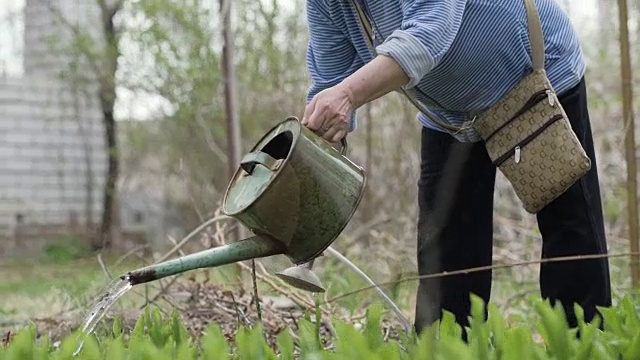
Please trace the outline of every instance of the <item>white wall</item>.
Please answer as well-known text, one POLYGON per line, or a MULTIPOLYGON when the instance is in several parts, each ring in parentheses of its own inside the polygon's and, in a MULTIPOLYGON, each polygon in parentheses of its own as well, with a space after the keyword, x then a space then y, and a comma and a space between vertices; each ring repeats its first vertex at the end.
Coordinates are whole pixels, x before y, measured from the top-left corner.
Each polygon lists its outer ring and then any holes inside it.
POLYGON ((65 68, 68 61, 63 53, 54 53, 51 49, 51 37, 60 38, 56 41, 65 41, 72 38, 71 25, 82 29, 83 33, 89 33, 95 41, 102 41, 99 17, 100 15, 96 0, 26 0, 24 11, 24 68, 25 74, 33 76, 41 75, 50 76, 55 76, 60 70, 65 68))
POLYGON ((25 221, 46 224, 61 224, 67 222, 71 212, 75 212, 82 224, 86 222, 85 215, 87 211, 87 186, 89 181, 93 181, 93 217, 96 222, 100 213, 101 196, 106 158, 103 148, 103 134, 101 124, 101 114, 96 102, 79 95, 75 101, 71 91, 62 84, 42 80, 33 83, 29 77, 20 79, 0 79, 0 227, 11 225, 17 213, 23 213, 25 221), (87 160, 91 163, 88 169, 87 160))
POLYGON ((68 223, 71 214, 75 213, 80 224, 85 224, 90 199, 92 203, 93 222, 97 222, 101 214, 101 202, 106 162, 101 110, 95 89, 72 90, 69 83, 55 77, 64 65, 64 55, 57 55, 49 49, 48 36, 54 33, 49 5, 57 6, 70 23, 91 23, 87 4, 95 3, 78 0, 27 0, 25 4, 24 64, 25 76, 0 78, 0 234, 10 228, 18 213, 23 214, 25 223, 36 223, 46 225, 60 225, 68 223), (88 197, 88 183, 93 183, 93 190, 88 197))

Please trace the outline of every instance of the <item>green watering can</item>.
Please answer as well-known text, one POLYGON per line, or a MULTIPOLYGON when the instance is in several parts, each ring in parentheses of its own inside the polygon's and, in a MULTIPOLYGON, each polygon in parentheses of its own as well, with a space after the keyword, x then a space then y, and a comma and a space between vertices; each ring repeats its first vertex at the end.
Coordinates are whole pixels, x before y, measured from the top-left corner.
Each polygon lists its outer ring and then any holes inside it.
POLYGON ((342 232, 354 214, 363 196, 366 183, 366 175, 363 169, 345 157, 346 141, 341 152, 312 131, 303 126, 297 118, 289 117, 275 126, 244 156, 225 193, 222 208, 223 213, 236 219, 255 234, 245 239, 132 271, 126 274, 131 284, 135 285, 195 269, 220 266, 236 262, 283 254, 295 265, 277 274, 293 286, 309 291, 322 292, 324 288, 312 270, 313 261, 327 249, 342 232))

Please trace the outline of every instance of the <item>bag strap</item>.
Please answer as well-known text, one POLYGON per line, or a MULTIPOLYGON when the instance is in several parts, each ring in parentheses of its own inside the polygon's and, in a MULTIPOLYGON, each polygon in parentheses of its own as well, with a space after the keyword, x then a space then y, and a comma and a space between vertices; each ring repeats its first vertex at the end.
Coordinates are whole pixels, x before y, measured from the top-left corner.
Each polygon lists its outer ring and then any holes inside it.
POLYGON ((532 57, 532 63, 534 70, 544 70, 544 44, 542 27, 537 8, 534 0, 524 0, 527 15, 528 31, 532 57))
MULTIPOLYGON (((532 59, 532 63, 534 70, 540 70, 544 69, 544 48, 542 28, 536 5, 534 0, 524 0, 527 17, 529 40, 531 45, 532 59)), ((361 27, 366 35, 365 37, 368 45, 373 54, 377 54, 373 43, 375 36, 369 19, 359 2, 364 0, 351 0, 356 10, 361 27)), ((464 127, 457 127, 443 122, 430 114, 431 113, 409 93, 404 89, 399 89, 416 108, 431 120, 443 128, 457 132, 464 130, 464 127)))

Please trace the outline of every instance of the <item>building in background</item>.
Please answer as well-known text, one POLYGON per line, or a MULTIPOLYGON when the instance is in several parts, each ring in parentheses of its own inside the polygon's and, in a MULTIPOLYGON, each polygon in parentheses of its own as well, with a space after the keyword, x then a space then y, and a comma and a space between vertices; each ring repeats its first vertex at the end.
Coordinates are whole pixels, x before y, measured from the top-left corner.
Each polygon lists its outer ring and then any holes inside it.
POLYGON ((83 230, 88 225, 97 223, 100 219, 102 190, 106 160, 100 106, 94 90, 80 89, 59 77, 60 72, 65 70, 67 62, 65 55, 51 51, 50 36, 55 34, 53 16, 59 14, 72 24, 88 20, 87 1, 61 0, 26 0, 24 10, 23 76, 17 77, 3 76, 0 81, 0 236, 14 239, 16 230, 25 238, 30 234, 37 237, 50 234, 62 234, 83 230))
MULTIPOLYGON (((50 239, 82 234, 99 225, 102 212, 102 199, 107 163, 102 115, 96 86, 90 83, 81 85, 59 76, 68 68, 70 58, 67 53, 54 50, 51 41, 53 37, 71 36, 67 28, 56 26, 55 17, 63 17, 63 23, 79 25, 87 31, 100 31, 99 12, 95 1, 81 0, 25 0, 22 19, 24 24, 22 74, 18 76, 0 75, 0 257, 14 254, 40 252, 50 239)), ((164 206, 162 196, 151 199, 143 193, 125 189, 119 207, 122 234, 141 241, 162 241, 165 235, 163 231, 164 206)))

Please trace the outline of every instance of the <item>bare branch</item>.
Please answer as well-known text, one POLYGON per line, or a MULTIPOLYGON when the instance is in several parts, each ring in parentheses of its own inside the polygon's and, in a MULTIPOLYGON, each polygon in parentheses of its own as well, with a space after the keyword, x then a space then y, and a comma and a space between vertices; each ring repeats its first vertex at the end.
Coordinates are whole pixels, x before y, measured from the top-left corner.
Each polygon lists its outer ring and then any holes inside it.
POLYGON ((203 131, 203 135, 208 146, 210 151, 217 156, 220 161, 223 162, 227 161, 228 156, 224 152, 216 142, 214 138, 211 133, 211 129, 207 125, 202 113, 205 109, 198 109, 194 118, 196 121, 197 125, 199 125, 203 131))
MULTIPOLYGON (((81 28, 76 24, 72 24, 53 4, 45 0, 38 0, 39 2, 47 7, 49 11, 57 20, 60 23, 70 30, 71 30, 75 37, 79 38, 83 36, 88 36, 82 32, 81 28)), ((101 77, 100 74, 101 74, 100 67, 96 62, 95 58, 95 54, 89 54, 90 50, 87 50, 83 52, 89 64, 89 65, 96 76, 101 77)), ((97 0, 102 1, 104 0, 97 0)))
POLYGON ((162 257, 155 262, 158 263, 163 262, 180 249, 190 240, 195 236, 212 224, 224 220, 229 219, 229 216, 217 216, 212 218, 205 222, 195 229, 189 234, 184 238, 175 246, 168 252, 162 257))
POLYGON ((330 303, 355 294, 378 287, 393 285, 410 281, 425 279, 431 279, 457 275, 464 275, 477 272, 512 268, 537 264, 584 260, 605 259, 624 257, 639 256, 640 253, 628 252, 623 253, 609 254, 577 255, 575 256, 564 256, 517 262, 513 263, 483 266, 471 268, 424 275, 410 276, 392 281, 379 283, 374 286, 372 285, 368 286, 341 294, 327 300, 326 303, 330 303))
POLYGON ((105 0, 97 0, 97 2, 103 14, 107 12, 107 5, 105 0))
POLYGON ((97 256, 97 260, 100 266, 108 280, 113 280, 113 276, 112 275, 107 268, 102 258, 102 254, 98 254, 97 256))

